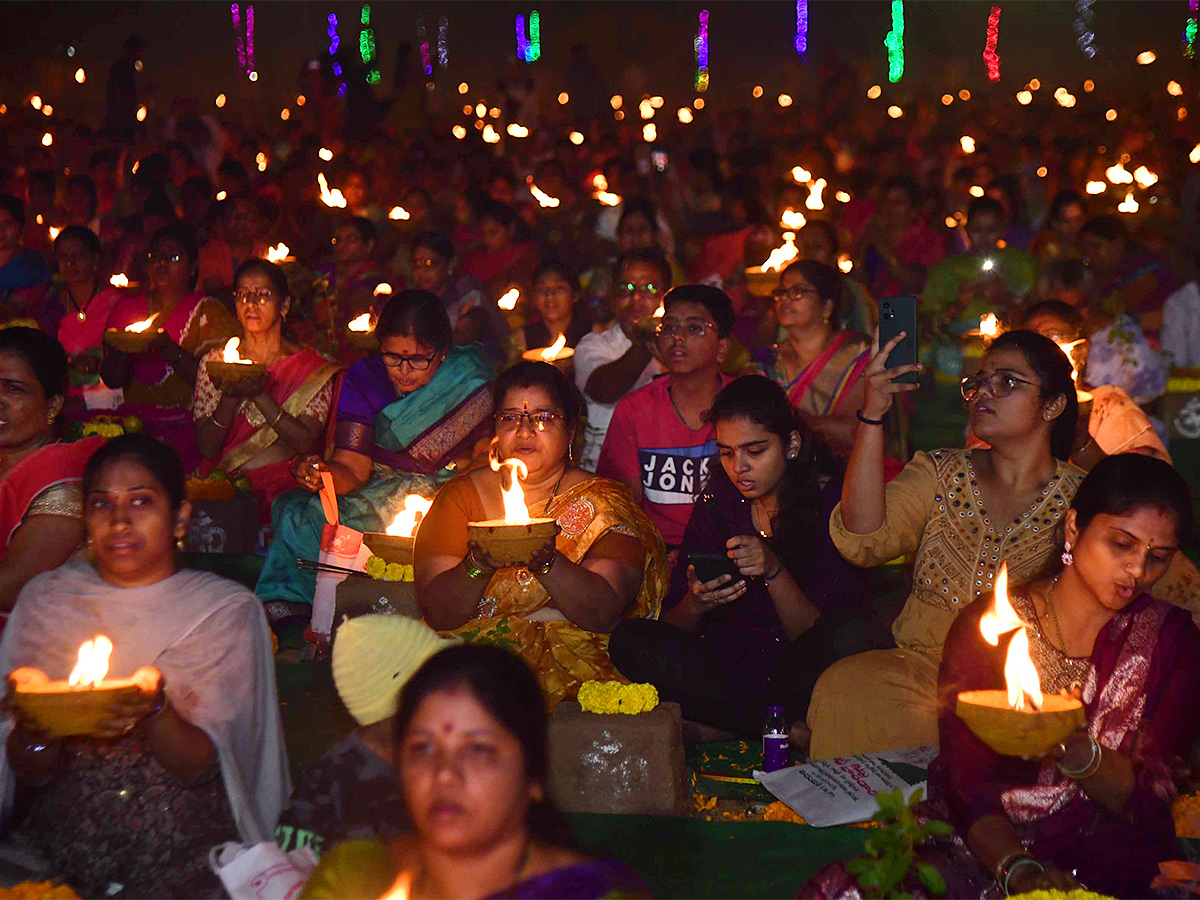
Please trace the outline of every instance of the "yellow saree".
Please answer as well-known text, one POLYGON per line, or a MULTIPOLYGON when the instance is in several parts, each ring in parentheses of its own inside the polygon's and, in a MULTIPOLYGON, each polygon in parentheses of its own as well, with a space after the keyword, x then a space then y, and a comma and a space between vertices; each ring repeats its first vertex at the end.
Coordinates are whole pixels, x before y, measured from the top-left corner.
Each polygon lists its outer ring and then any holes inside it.
MULTIPOLYGON (((457 636, 465 640, 504 646, 521 656, 534 670, 551 707, 564 699, 573 698, 584 681, 596 679, 625 681, 608 658, 608 634, 588 632, 561 618, 539 620, 535 614, 548 608, 550 597, 537 579, 524 566, 499 570, 490 580, 481 601, 479 616, 457 629, 441 633, 445 636, 457 636)), ((637 598, 626 614, 626 618, 657 618, 668 577, 665 546, 660 535, 624 485, 596 476, 565 491, 554 500, 549 511, 560 527, 556 548, 573 563, 581 562, 596 541, 610 531, 636 538, 644 547, 643 580, 637 598)))

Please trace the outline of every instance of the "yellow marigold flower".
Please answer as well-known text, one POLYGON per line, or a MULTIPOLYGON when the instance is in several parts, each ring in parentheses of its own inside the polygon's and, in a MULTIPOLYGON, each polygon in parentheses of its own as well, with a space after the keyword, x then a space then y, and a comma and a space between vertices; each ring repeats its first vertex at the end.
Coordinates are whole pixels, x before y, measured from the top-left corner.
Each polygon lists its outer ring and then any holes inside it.
POLYGON ((413 566, 399 563, 387 563, 383 579, 390 582, 413 581, 413 566))
POLYGON ((364 566, 365 573, 377 580, 383 578, 387 568, 387 564, 385 560, 378 556, 371 556, 366 562, 364 566))
POLYGON ((600 714, 636 714, 652 710, 658 705, 659 699, 657 690, 652 684, 624 684, 614 681, 587 681, 581 687, 578 694, 578 701, 584 711, 600 714))

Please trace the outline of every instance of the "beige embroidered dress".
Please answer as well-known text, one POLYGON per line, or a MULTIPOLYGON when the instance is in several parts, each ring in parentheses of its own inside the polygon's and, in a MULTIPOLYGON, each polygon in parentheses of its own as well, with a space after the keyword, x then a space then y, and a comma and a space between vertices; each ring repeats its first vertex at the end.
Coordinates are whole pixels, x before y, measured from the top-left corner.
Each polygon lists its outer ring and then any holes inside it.
POLYGON ((883 525, 870 534, 856 534, 845 529, 839 503, 830 518, 830 534, 843 557, 859 566, 876 566, 903 554, 914 554, 912 590, 892 629, 898 648, 859 654, 839 661, 822 675, 815 688, 807 719, 813 735, 810 753, 813 759, 937 743, 936 686, 941 649, 955 616, 979 595, 991 591, 1001 564, 1007 562, 1010 584, 1021 585, 1041 576, 1051 566, 1058 549, 1055 527, 1065 514, 1084 473, 1072 464, 1057 460, 1055 472, 1028 510, 1008 523, 993 521, 984 505, 969 450, 947 449, 919 453, 886 488, 886 513, 883 525))

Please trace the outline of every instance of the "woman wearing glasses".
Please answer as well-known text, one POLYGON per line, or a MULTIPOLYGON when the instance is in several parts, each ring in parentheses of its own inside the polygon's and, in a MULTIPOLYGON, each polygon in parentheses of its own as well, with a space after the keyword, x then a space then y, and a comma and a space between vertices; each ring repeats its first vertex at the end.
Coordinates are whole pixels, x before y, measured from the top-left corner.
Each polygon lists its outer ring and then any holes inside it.
POLYGON ((193 471, 201 462, 193 431, 190 409, 200 359, 210 348, 222 346, 238 329, 222 303, 195 289, 198 275, 196 246, 192 235, 183 226, 174 225, 158 230, 150 240, 147 262, 149 291, 130 295, 115 306, 107 319, 107 328, 121 329, 152 316, 151 329, 159 329, 159 337, 147 352, 131 355, 106 346, 99 374, 107 387, 123 389, 125 402, 116 413, 141 418, 147 433, 169 444, 179 453, 186 471, 193 471))
POLYGON ((868 340, 861 333, 841 329, 842 278, 836 270, 817 261, 805 259, 792 263, 782 272, 779 289, 774 292, 774 310, 779 327, 786 333, 759 361, 767 374, 787 391, 790 402, 812 428, 824 437, 831 450, 842 456, 847 455, 854 440, 856 421, 853 413, 862 406, 864 391, 862 376, 870 357, 868 340))
POLYGON ((197 444, 206 461, 203 471, 219 468, 230 474, 246 475, 259 505, 260 521, 269 523, 271 504, 278 495, 295 486, 288 462, 298 453, 310 453, 321 434, 331 409, 335 364, 311 349, 302 349, 283 337, 282 326, 290 307, 287 277, 279 265, 255 258, 242 264, 234 277, 234 299, 242 333, 238 352, 242 357, 268 366, 262 378, 222 393, 209 376, 207 362, 222 359, 222 348, 215 348, 200 362, 192 407, 197 444))
POLYGON ((322 472, 330 475, 337 495, 340 523, 362 531, 381 531, 394 517, 409 492, 431 497, 439 486, 469 464, 491 432, 491 364, 479 345, 451 346, 452 330, 440 300, 430 292, 410 290, 397 293, 383 308, 375 328, 381 351, 350 366, 336 393, 333 450, 327 458, 314 454, 293 459, 292 471, 302 490, 280 496, 271 509, 274 535, 256 589, 272 620, 306 614, 313 599, 315 575, 297 569, 296 558, 317 560, 325 517, 317 492, 322 488, 322 472))
POLYGON ((522 361, 496 379, 494 455, 502 460, 516 458, 528 469, 520 484, 531 516, 555 518, 559 535, 535 553, 528 566, 503 567, 468 538, 468 522, 503 517, 502 474, 484 466, 452 480, 437 496, 418 533, 414 556, 417 597, 427 622, 446 635, 511 647, 533 668, 550 703, 574 696, 584 680, 620 678, 607 654, 608 636, 623 618, 656 616, 667 582, 666 555, 661 537, 624 485, 586 472, 571 463, 570 449, 582 407, 576 391, 553 365, 522 361))
POLYGON ((912 590, 892 629, 898 649, 873 651, 843 659, 826 670, 815 686, 808 714, 813 759, 937 743, 936 690, 941 647, 956 616, 981 594, 991 590, 1001 565, 1007 563, 1010 581, 1017 586, 1040 576, 1056 552, 1055 526, 1065 514, 1084 473, 1067 461, 1074 437, 1077 403, 1070 362, 1053 341, 1031 331, 1010 331, 995 340, 984 357, 978 375, 962 379, 972 430, 991 445, 987 450, 946 449, 919 453, 885 489, 883 471, 884 435, 881 422, 896 394, 917 387, 894 379, 919 367, 915 365, 886 368, 885 363, 899 336, 874 354, 867 368, 865 396, 840 502, 830 518, 830 534, 843 557, 860 566, 876 566, 903 555, 913 554, 912 590))

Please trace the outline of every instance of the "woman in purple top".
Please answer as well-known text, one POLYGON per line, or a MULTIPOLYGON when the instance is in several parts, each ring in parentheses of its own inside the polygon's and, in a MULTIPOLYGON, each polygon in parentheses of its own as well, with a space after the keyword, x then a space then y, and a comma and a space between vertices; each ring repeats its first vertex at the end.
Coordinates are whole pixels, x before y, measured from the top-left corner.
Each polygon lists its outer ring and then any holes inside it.
POLYGON ((930 774, 932 813, 949 817, 970 851, 948 875, 972 877, 973 884, 951 884, 952 895, 963 896, 994 879, 1010 893, 1079 887, 1118 897, 1146 897, 1160 861, 1180 856, 1169 806, 1175 789, 1171 772, 1188 756, 1200 722, 1200 633, 1185 612, 1148 595, 1189 533, 1193 512, 1187 483, 1167 462, 1136 454, 1118 454, 1098 462, 1080 486, 1065 520, 1064 566, 1059 573, 1012 592, 1010 602, 1027 627, 1031 654, 1046 694, 1065 689, 1082 697, 1087 724, 1038 760, 998 755, 975 736, 953 712, 960 690, 1003 688, 1007 639, 994 649, 979 635, 979 619, 992 605, 992 597, 980 598, 959 616, 948 636, 939 675, 940 755, 930 774))
POLYGON ((814 435, 796 415, 781 387, 764 376, 745 376, 725 386, 708 414, 715 427, 720 463, 691 513, 660 620, 624 621, 612 634, 608 653, 622 674, 634 681, 654 683, 663 698, 681 703, 684 717, 747 735, 759 733, 767 704, 783 704, 788 719, 802 723, 814 683, 825 667, 845 655, 890 645, 885 629, 871 618, 863 573, 845 561, 834 548, 825 525, 841 488, 838 478, 820 488, 814 435))

